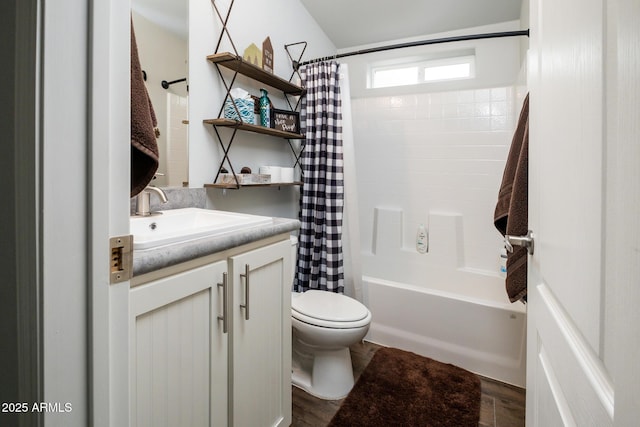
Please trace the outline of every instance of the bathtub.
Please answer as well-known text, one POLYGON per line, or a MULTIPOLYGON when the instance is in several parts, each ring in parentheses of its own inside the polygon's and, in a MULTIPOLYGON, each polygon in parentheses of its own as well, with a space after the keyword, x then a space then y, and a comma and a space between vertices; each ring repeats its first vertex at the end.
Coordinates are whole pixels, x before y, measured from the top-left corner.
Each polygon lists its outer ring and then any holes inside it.
MULTIPOLYGON (((520 302, 513 304, 508 301, 502 284, 493 278, 487 282, 496 290, 482 293, 480 297, 463 288, 459 293, 450 283, 441 290, 434 286, 418 286, 363 275, 363 291, 364 301, 374 316, 366 340, 375 343, 407 350, 446 363, 451 363, 483 376, 521 387, 525 387, 526 339, 526 307, 520 302)), ((469 287, 466 282, 461 288, 469 287)))

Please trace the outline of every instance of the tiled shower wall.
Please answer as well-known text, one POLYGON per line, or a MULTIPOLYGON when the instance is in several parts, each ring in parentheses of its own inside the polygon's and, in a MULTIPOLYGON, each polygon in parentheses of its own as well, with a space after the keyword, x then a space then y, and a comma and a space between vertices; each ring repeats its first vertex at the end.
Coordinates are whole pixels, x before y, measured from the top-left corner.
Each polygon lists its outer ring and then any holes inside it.
MULTIPOLYGON (((402 209, 403 215, 402 249, 413 250, 418 227, 422 223, 428 226, 429 213, 460 214, 463 219, 464 268, 498 276, 501 237, 493 226, 493 212, 504 167, 523 96, 515 87, 511 86, 422 94, 352 99, 352 106, 362 247, 365 254, 370 252, 374 234, 374 208, 402 209)), ((431 248, 441 242, 431 241, 431 248)))
POLYGON ((184 122, 188 117, 188 97, 182 96, 172 93, 167 93, 167 145, 166 150, 167 154, 166 169, 166 185, 171 186, 182 186, 188 182, 188 127, 184 122))

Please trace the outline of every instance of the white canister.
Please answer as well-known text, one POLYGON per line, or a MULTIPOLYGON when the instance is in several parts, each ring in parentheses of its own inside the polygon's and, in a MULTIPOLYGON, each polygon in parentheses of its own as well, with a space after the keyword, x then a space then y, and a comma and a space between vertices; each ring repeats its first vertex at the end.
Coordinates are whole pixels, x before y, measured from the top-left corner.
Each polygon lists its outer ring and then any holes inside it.
POLYGON ((282 167, 281 170, 281 182, 286 183, 292 183, 294 180, 294 168, 290 167, 282 167))
POLYGON ((277 183, 281 182, 281 168, 277 166, 263 166, 259 168, 260 174, 266 174, 271 176, 271 183, 277 183))

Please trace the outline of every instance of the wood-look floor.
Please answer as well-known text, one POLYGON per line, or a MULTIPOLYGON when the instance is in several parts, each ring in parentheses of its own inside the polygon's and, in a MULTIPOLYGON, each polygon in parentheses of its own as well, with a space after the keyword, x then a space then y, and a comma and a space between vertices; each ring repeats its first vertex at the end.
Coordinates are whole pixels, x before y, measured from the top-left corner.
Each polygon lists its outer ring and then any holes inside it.
MULTIPOLYGON (((479 427, 516 427, 525 425, 525 393, 523 389, 480 376, 482 396, 479 427)), ((292 387, 293 391, 293 406, 292 427, 326 427, 339 408, 343 400, 328 401, 316 398, 296 387, 292 387)), ((369 362, 375 352, 380 346, 372 343, 362 342, 351 347, 352 361, 356 380, 369 362)))

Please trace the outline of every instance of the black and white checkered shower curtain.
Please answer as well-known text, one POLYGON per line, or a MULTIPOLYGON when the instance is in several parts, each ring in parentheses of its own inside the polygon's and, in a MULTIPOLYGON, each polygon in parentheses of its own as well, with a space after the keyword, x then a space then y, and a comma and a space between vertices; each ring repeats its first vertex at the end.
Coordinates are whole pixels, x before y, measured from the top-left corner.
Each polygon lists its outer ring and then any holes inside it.
POLYGON ((306 136, 306 144, 301 159, 303 174, 303 185, 301 191, 300 232, 296 276, 294 280, 294 290, 301 292, 311 289, 325 290, 342 293, 344 289, 343 256, 341 239, 344 201, 341 99, 339 85, 339 64, 333 61, 307 65, 301 69, 302 82, 307 91, 302 104, 301 119, 301 130, 306 136))

